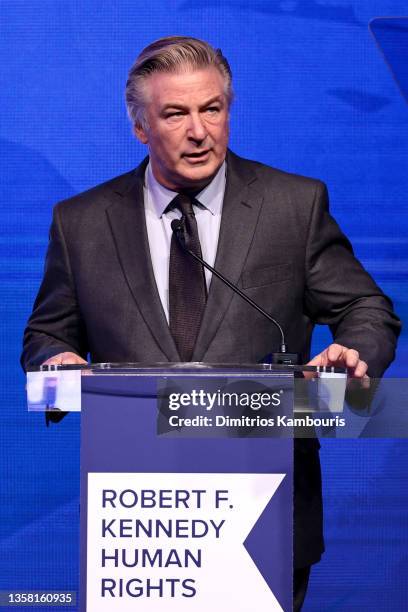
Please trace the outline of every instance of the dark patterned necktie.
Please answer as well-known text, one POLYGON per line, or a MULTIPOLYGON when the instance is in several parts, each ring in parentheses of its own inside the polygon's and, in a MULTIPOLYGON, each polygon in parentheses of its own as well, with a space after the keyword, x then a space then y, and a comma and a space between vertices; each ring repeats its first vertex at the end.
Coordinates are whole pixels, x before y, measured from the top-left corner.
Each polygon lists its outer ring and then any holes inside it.
MULTIPOLYGON (((171 241, 169 275, 169 323, 170 329, 177 346, 182 361, 190 361, 192 356, 206 302, 207 293, 203 266, 190 255, 184 251, 173 232, 171 241)), ((201 256, 201 249, 197 224, 190 197, 184 194, 178 194, 169 206, 181 210, 185 242, 187 248, 201 256)))

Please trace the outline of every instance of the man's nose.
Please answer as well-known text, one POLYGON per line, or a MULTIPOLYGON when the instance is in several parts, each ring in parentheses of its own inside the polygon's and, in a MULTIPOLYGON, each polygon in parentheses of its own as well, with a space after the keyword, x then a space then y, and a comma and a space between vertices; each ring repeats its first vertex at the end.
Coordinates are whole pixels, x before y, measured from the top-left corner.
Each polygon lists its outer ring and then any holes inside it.
POLYGON ((191 114, 189 118, 188 135, 191 139, 195 140, 200 141, 204 140, 207 134, 205 126, 201 117, 199 113, 195 114, 191 114))

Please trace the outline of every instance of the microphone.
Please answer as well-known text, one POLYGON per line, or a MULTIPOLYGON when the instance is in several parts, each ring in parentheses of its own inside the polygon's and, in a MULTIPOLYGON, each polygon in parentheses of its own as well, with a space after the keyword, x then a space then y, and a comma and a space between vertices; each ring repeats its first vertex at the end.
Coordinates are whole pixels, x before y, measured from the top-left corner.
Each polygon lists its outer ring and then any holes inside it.
POLYGON ((293 365, 299 363, 299 354, 288 352, 285 340, 284 332, 281 326, 274 318, 255 302, 244 293, 234 284, 218 271, 210 265, 198 255, 188 248, 185 238, 184 231, 184 224, 182 219, 174 219, 171 223, 172 230, 176 238, 182 249, 199 262, 245 301, 266 318, 269 322, 273 323, 278 330, 281 337, 280 350, 276 353, 270 353, 261 360, 262 363, 267 363, 293 365))

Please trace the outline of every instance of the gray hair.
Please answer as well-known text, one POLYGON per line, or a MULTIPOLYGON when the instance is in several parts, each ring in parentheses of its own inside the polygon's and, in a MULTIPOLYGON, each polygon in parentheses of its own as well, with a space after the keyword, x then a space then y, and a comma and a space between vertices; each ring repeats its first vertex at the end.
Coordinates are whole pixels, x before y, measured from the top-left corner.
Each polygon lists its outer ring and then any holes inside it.
POLYGON ((147 78, 155 72, 174 73, 189 69, 200 69, 210 67, 216 67, 224 78, 225 90, 229 106, 233 98, 231 70, 227 60, 223 55, 220 49, 216 49, 206 42, 195 38, 180 36, 171 36, 158 39, 142 50, 129 72, 125 93, 126 102, 128 115, 133 125, 139 125, 146 127, 145 109, 146 99, 144 86, 147 78))

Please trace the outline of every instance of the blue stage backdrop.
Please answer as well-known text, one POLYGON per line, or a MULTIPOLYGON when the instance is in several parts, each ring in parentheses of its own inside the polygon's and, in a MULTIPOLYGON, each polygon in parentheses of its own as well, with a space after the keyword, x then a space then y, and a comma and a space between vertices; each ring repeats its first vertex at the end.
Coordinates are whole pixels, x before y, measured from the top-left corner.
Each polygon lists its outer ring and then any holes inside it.
MULTIPOLYGON (((1 520, 0 589, 78 589, 78 419, 72 414, 58 426, 46 429, 41 416, 25 413, 24 377, 18 363, 22 332, 41 278, 52 204, 135 166, 146 152, 133 138, 124 112, 123 91, 128 69, 140 49, 154 39, 171 33, 201 37, 222 48, 233 68, 236 97, 231 118, 231 147, 240 155, 324 180, 329 185, 332 209, 366 267, 393 299, 398 313, 406 321, 408 300, 407 135, 408 107, 367 25, 372 18, 384 15, 404 15, 407 0, 247 0, 124 0, 108 1, 4 0, 0 1, 1 180, 1 375, 0 470, 1 520)), ((324 479, 327 553, 313 574, 306 612, 330 610, 403 610, 407 608, 407 445, 403 440, 325 441, 322 452, 324 479)), ((401 336, 398 358, 388 374, 405 377, 408 349, 407 336, 401 336)), ((327 331, 317 330, 315 351, 329 341, 327 331)))

